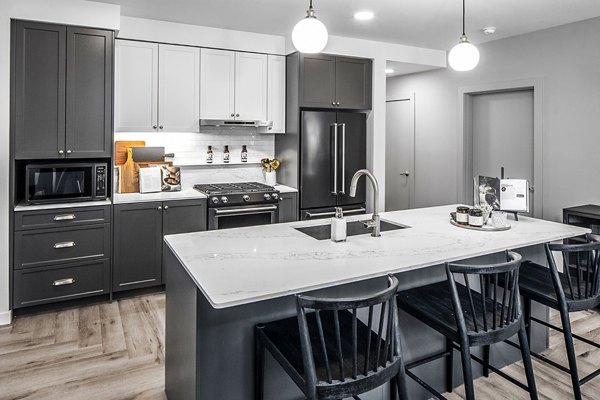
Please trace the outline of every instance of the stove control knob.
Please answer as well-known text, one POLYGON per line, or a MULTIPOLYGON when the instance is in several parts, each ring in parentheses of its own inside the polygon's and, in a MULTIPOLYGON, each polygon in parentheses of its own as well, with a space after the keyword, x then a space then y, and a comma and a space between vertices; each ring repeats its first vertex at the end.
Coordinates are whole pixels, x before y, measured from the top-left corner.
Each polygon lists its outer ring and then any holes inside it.
POLYGON ((213 202, 211 203, 217 204, 219 203, 219 199, 216 197, 212 197, 211 201, 213 202))
POLYGON ((243 195, 243 199, 246 203, 247 202, 250 200, 250 196, 248 195, 243 195))
POLYGON ((279 194, 275 193, 273 193, 272 196, 273 199, 276 200, 279 198, 279 194))
POLYGON ((265 200, 269 200, 271 199, 271 195, 267 193, 264 194, 264 198, 265 200))
POLYGON ((221 202, 225 204, 228 203, 228 198, 224 196, 222 197, 221 198, 221 202))

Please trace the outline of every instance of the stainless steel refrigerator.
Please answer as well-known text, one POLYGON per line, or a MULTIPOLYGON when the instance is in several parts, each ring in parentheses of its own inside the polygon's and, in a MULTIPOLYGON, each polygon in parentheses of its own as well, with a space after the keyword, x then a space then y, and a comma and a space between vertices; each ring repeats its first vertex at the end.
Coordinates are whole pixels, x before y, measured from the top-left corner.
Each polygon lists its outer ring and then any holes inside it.
POLYGON ((300 115, 299 160, 299 200, 300 216, 301 220, 331 217, 334 213, 334 206, 342 207, 346 215, 365 213, 365 179, 360 180, 357 188, 356 197, 349 197, 351 179, 355 172, 366 167, 366 114, 353 112, 317 111, 302 111, 300 115))

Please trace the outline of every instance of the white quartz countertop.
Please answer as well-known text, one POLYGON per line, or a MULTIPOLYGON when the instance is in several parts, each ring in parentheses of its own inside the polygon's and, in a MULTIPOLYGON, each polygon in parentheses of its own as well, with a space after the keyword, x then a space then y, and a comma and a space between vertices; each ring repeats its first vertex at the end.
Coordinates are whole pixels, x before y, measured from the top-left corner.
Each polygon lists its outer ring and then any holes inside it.
MULTIPOLYGON (((346 242, 335 243, 329 240, 317 240, 298 231, 294 227, 327 224, 329 220, 302 221, 289 223, 165 236, 166 242, 213 307, 219 309, 377 277, 389 273, 396 273, 498 252, 508 249, 515 249, 585 234, 588 229, 520 216, 518 221, 509 220, 512 229, 496 232, 485 232, 465 229, 449 224, 449 212, 456 210, 456 205, 382 213, 381 219, 411 227, 410 228, 384 232, 380 238, 374 238, 369 235, 349 236, 346 242)), ((348 220, 366 219, 363 215, 348 218, 348 220)))
POLYGON ((106 200, 92 201, 83 201, 79 202, 59 203, 46 204, 34 205, 28 205, 23 202, 14 207, 14 211, 19 212, 33 211, 42 210, 61 209, 68 208, 89 207, 104 206, 111 206, 111 199, 104 199, 106 200))
POLYGON ((297 193, 298 191, 298 190, 292 187, 284 185, 278 184, 277 184, 273 187, 281 193, 297 193))
POLYGON ((180 191, 168 192, 144 193, 115 193, 113 196, 113 204, 119 204, 161 201, 178 200, 201 199, 206 199, 207 196, 192 188, 188 188, 180 191))

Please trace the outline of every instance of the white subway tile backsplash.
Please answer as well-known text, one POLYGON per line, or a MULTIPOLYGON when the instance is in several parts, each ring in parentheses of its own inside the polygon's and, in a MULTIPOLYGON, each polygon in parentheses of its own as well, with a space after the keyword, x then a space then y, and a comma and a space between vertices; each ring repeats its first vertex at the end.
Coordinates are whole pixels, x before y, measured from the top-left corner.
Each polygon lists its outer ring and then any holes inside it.
POLYGON ((274 158, 274 136, 239 132, 234 133, 213 131, 206 133, 156 132, 116 132, 114 136, 115 141, 145 140, 146 146, 164 146, 166 153, 175 153, 174 165, 181 166, 182 189, 191 188, 194 184, 201 183, 240 182, 251 181, 265 182, 264 172, 259 163, 262 158, 274 158), (229 145, 230 157, 230 164, 222 164, 224 146, 229 145), (248 162, 243 164, 240 161, 242 145, 247 145, 248 155, 248 162), (213 164, 206 164, 206 151, 210 144, 213 150, 213 164))
POLYGON ((222 164, 224 146, 229 145, 231 163, 240 163, 242 145, 246 145, 248 152, 248 163, 257 163, 263 158, 274 158, 274 136, 239 132, 234 133, 213 131, 208 133, 152 132, 115 132, 115 141, 132 140, 142 140, 146 142, 146 146, 165 146, 165 153, 175 153, 174 165, 184 166, 189 165, 205 165, 207 147, 211 144, 213 151, 213 164, 222 164))

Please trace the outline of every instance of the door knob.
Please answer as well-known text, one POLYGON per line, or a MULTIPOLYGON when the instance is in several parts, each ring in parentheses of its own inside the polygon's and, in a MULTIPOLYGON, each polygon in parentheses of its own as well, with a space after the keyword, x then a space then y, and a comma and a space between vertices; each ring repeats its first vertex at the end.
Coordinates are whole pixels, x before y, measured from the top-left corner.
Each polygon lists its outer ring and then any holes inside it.
POLYGON ((68 151, 65 153, 70 154, 73 152, 71 150, 66 150, 68 151))
POLYGON ((63 155, 64 153, 64 152, 61 148, 59 151, 58 149, 58 154, 63 155))
POLYGON ((241 115, 237 114, 236 113, 235 117, 239 117, 241 115))
POLYGON ((233 113, 231 113, 230 116, 233 117, 236 115, 233 113))
POLYGON ((162 206, 158 206, 157 209, 157 210, 161 211, 162 210, 162 206))
POLYGON ((336 104, 335 100, 334 102, 333 100, 332 105, 335 106, 336 104))
POLYGON ((408 177, 410 175, 409 171, 406 171, 399 174, 402 176, 404 176, 408 177))
POLYGON ((157 129, 157 125, 153 125, 153 129, 157 129))
POLYGON ((160 124, 159 129, 161 129, 162 131, 163 127, 162 124, 161 126, 160 124))
POLYGON ((164 208, 166 210, 168 210, 169 206, 167 205, 165 205, 164 208))

